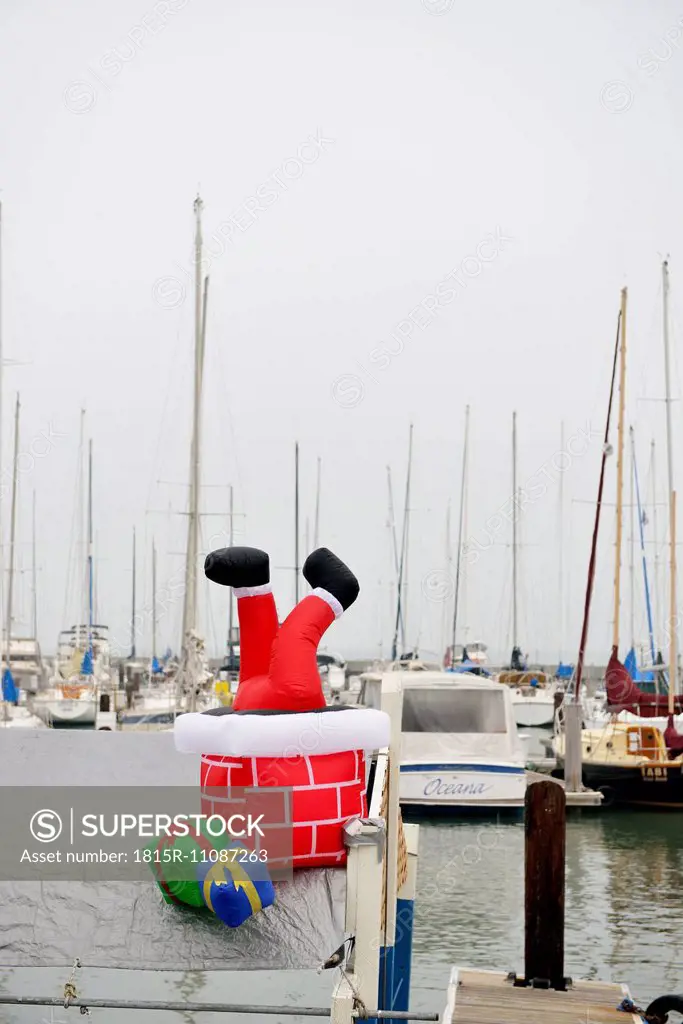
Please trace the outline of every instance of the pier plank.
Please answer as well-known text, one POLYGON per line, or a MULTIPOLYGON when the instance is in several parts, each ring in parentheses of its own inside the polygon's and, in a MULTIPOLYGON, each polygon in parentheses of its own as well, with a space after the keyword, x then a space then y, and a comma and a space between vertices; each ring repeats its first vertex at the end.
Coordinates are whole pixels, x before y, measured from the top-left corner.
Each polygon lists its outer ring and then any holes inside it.
POLYGON ((613 983, 576 980, 566 992, 518 987, 502 972, 454 968, 449 986, 448 1003, 442 1019, 443 1024, 527 1024, 531 1021, 547 1024, 639 1024, 640 1017, 616 1009, 623 999, 630 996, 627 986, 613 983))

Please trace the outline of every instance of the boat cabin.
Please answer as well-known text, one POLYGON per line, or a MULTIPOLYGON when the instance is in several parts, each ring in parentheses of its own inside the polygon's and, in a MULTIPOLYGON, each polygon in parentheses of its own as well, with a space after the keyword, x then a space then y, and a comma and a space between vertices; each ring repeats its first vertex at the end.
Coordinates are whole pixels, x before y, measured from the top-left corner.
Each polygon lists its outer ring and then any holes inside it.
POLYGON ((523 670, 525 671, 511 670, 507 670, 500 673, 497 678, 498 682, 511 687, 533 691, 539 689, 544 689, 550 686, 552 682, 551 676, 543 671, 523 670))
POLYGON ((583 730, 582 735, 583 760, 604 763, 640 763, 645 760, 668 762, 670 758, 662 731, 653 725, 612 722, 608 727, 598 730, 583 730))
MULTIPOLYGON (((400 678, 403 698, 401 760, 420 761, 434 761, 434 738, 438 735, 439 759, 467 758, 517 761, 522 755, 509 690, 496 683, 466 673, 420 672, 403 671, 400 678)), ((366 673, 361 678, 360 703, 376 708, 381 706, 382 674, 366 673)))

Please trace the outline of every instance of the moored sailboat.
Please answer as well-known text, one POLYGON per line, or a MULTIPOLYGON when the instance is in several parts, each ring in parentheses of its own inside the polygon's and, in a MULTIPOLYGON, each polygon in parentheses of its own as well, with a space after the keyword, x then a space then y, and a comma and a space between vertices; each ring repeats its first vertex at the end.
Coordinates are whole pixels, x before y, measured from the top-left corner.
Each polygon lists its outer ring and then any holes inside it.
MULTIPOLYGON (((605 681, 608 704, 614 715, 602 729, 587 729, 581 733, 582 778, 585 783, 603 794, 604 805, 621 804, 660 807, 683 807, 683 739, 673 726, 673 716, 683 705, 673 692, 677 659, 675 634, 670 639, 670 678, 672 683, 667 696, 644 693, 634 682, 618 656, 619 642, 623 464, 623 434, 626 360, 626 317, 627 291, 624 287, 622 294, 619 326, 606 435, 607 446, 617 352, 620 356, 620 388, 617 477, 617 527, 614 586, 614 621, 613 644, 605 681), (657 727, 654 720, 666 710, 669 716, 666 730, 657 727), (616 715, 624 711, 638 715, 634 722, 618 721, 616 715)), ((672 615, 676 600, 675 550, 676 534, 676 493, 673 487, 671 451, 668 332, 665 326, 665 356, 667 403, 667 435, 669 455, 670 533, 670 594, 672 615)), ((587 595, 576 682, 576 694, 578 698, 586 641, 601 509, 606 450, 603 457, 589 572, 587 595)), ((565 737, 562 733, 555 742, 558 762, 563 763, 565 755, 565 737)), ((668 283, 668 266, 664 263, 665 321, 668 283)))
MULTIPOLYGON (((60 633, 54 671, 48 689, 38 694, 34 702, 35 713, 50 725, 94 727, 100 693, 105 692, 115 697, 111 668, 108 628, 94 622, 94 576, 92 479, 93 475, 92 440, 88 448, 87 518, 85 582, 85 603, 87 610, 87 622, 80 621, 74 626, 60 633)), ((79 446, 79 480, 82 470, 84 411, 81 415, 81 442, 79 446)))

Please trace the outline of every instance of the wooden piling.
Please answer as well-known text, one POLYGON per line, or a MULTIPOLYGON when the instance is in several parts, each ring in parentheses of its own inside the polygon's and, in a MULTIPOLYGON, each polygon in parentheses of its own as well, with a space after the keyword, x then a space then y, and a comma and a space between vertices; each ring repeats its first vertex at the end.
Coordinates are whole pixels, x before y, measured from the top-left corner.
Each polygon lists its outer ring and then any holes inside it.
POLYGON ((565 897, 565 834, 566 802, 564 790, 550 779, 533 783, 527 787, 525 808, 525 983, 564 990, 564 921, 565 897))

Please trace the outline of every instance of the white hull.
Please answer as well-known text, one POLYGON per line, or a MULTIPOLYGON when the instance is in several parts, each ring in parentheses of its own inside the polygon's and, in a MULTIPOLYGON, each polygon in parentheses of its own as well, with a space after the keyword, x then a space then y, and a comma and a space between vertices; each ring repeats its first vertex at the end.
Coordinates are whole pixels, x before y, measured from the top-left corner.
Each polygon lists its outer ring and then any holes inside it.
POLYGON ((519 695, 513 693, 512 698, 513 712, 517 726, 530 727, 549 727, 553 725, 555 712, 554 700, 552 696, 540 695, 530 697, 519 695))
POLYGON ((401 763, 400 788, 400 801, 402 805, 429 807, 436 809, 478 809, 523 808, 526 791, 526 774, 523 766, 515 764, 423 764, 413 763, 401 763))
POLYGON ((44 721, 50 724, 94 725, 96 716, 97 703, 93 696, 86 699, 71 699, 67 698, 39 699, 35 700, 33 706, 35 713, 44 721))

